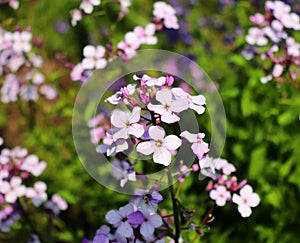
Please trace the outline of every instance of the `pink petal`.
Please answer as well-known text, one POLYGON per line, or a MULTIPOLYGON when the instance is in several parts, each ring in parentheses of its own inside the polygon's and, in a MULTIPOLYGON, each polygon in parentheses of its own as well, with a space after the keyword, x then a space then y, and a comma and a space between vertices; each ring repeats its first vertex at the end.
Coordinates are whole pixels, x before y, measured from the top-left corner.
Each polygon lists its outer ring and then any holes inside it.
POLYGON ((242 199, 239 195, 235 194, 234 194, 232 198, 232 201, 237 204, 239 205, 242 204, 243 199, 242 201, 242 199))
POLYGON ((95 47, 91 45, 88 45, 84 47, 83 51, 83 55, 86 57, 92 57, 94 56, 96 51, 95 47))
POLYGON ((211 190, 209 195, 211 199, 216 200, 218 198, 218 194, 216 190, 212 190, 212 192, 211 190))
POLYGON ((128 138, 128 134, 129 130, 128 128, 121 128, 121 129, 113 134, 113 140, 116 141, 119 139, 124 138, 122 139, 126 139, 128 138))
POLYGON ((105 68, 107 64, 107 60, 102 58, 100 59, 98 59, 95 64, 96 69, 101 69, 105 68))
POLYGON ((124 112, 118 109, 115 109, 112 114, 111 119, 111 121, 112 125, 118 128, 122 128, 126 127, 126 124, 129 120, 129 116, 127 112, 124 112))
POLYGON ((155 112, 156 113, 161 115, 165 113, 166 111, 166 109, 161 105, 154 105, 150 103, 149 103, 147 107, 148 109, 155 112))
POLYGON ((174 135, 170 135, 166 137, 165 136, 164 143, 165 145, 168 150, 175 150, 179 147, 180 147, 182 143, 180 139, 176 136, 174 135))
POLYGON ((189 107, 197 112, 198 115, 199 113, 199 115, 204 113, 205 112, 205 108, 203 106, 192 104, 194 103, 190 103, 189 107))
POLYGON ((252 187, 249 185, 245 185, 240 191, 240 195, 244 198, 248 198, 249 195, 252 195, 253 191, 252 187))
POLYGON ((216 204, 219 206, 224 206, 226 203, 226 198, 219 197, 218 199, 217 197, 216 204))
POLYGON ((260 204, 260 199, 258 195, 255 193, 254 193, 247 199, 249 200, 249 204, 251 207, 255 207, 258 206, 259 202, 260 204))
POLYGON ((161 118, 162 122, 164 122, 169 124, 177 122, 180 120, 180 119, 181 118, 176 115, 170 112, 166 112, 162 114, 161 118))

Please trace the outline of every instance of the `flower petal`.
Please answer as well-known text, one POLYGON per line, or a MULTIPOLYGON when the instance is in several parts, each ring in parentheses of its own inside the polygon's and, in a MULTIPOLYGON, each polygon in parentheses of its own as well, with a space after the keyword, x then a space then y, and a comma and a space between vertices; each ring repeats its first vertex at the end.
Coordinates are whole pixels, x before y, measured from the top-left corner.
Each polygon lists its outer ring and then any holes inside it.
POLYGON ((155 146, 153 141, 145 141, 147 142, 142 142, 138 144, 136 148, 137 148, 137 151, 143 154, 148 155, 152 154, 154 151, 155 146))
POLYGON ((144 133, 144 127, 140 124, 133 124, 129 127, 128 132, 128 134, 134 135, 135 137, 140 138, 144 133))
POLYGON ((244 204, 242 204, 238 206, 238 210, 240 213, 242 217, 249 217, 251 215, 252 211, 250 207, 244 204))
POLYGON ((164 143, 165 145, 168 150, 175 150, 179 147, 180 147, 182 143, 180 139, 176 136, 174 135, 170 135, 166 137, 165 136, 164 143))
POLYGON ((149 129, 149 134, 152 139, 157 140, 163 140, 165 136, 165 132, 163 128, 159 126, 151 126, 149 129))
POLYGON ((135 123, 136 123, 140 120, 140 116, 141 108, 139 107, 134 107, 132 111, 131 115, 129 119, 130 124, 135 123))
POLYGON ((142 235, 146 238, 152 235, 153 234, 155 229, 154 228, 150 223, 151 222, 144 222, 141 226, 140 231, 142 235))
POLYGON ((162 147, 160 149, 156 149, 154 152, 153 157, 154 162, 160 164, 167 166, 171 163, 171 154, 166 148, 162 147))
POLYGON ((113 224, 113 225, 119 223, 121 221, 121 217, 119 213, 115 210, 110 210, 106 215, 105 217, 108 223, 113 224))
POLYGON ((172 101, 172 94, 170 90, 168 89, 162 89, 164 90, 159 90, 156 95, 156 100, 163 104, 163 105, 168 104, 170 105, 172 101))

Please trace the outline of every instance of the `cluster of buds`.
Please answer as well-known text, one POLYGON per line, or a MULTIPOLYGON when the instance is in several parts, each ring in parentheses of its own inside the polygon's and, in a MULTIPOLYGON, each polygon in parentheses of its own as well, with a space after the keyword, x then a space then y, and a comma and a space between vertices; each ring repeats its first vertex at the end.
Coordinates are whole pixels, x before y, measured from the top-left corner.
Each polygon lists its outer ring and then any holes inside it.
POLYGON ((16 147, 12 149, 3 148, 1 152, 0 157, 0 231, 9 232, 15 221, 19 219, 24 213, 27 214, 27 209, 30 202, 33 206, 38 207, 48 213, 51 217, 56 216, 60 213, 61 210, 66 210, 68 206, 64 199, 63 199, 57 194, 53 195, 50 200, 46 191, 47 187, 46 183, 42 181, 36 181, 32 187, 28 186, 28 182, 32 181, 34 177, 40 176, 45 169, 47 165, 45 161, 40 161, 36 155, 28 153, 27 149, 16 147))
POLYGON ((4 82, 1 88, 1 100, 5 103, 14 102, 19 99, 26 101, 35 101, 39 98, 39 94, 41 94, 47 99, 51 100, 57 98, 57 91, 53 86, 45 83, 45 77, 40 70, 43 64, 42 58, 32 52, 32 35, 30 29, 27 29, 23 31, 19 30, 12 32, 6 31, 0 27, 0 75, 4 77, 4 82))
POLYGON ((250 28, 246 37, 247 44, 252 45, 244 50, 242 54, 247 59, 252 59, 254 55, 260 55, 261 59, 267 63, 271 62, 271 66, 265 66, 264 70, 267 76, 261 78, 261 82, 264 83, 274 79, 282 83, 285 82, 293 82, 297 88, 300 88, 299 83, 296 81, 299 75, 300 57, 300 45, 295 38, 294 34, 300 31, 300 18, 298 14, 291 11, 291 6, 281 1, 267 1, 265 4, 265 14, 257 13, 249 18, 257 26, 250 28))
POLYGON ((179 27, 175 9, 171 6, 163 2, 154 2, 154 8, 153 13, 154 17, 152 22, 147 24, 144 29, 142 26, 136 26, 133 30, 126 33, 123 40, 118 43, 115 49, 111 44, 107 44, 106 47, 99 45, 96 46, 90 45, 85 46, 83 50, 83 60, 79 63, 73 67, 71 74, 71 80, 76 81, 85 82, 91 73, 93 71, 97 69, 104 69, 109 62, 113 62, 116 58, 121 57, 125 61, 132 58, 136 55, 136 51, 139 50, 142 45, 153 45, 157 44, 157 37, 155 36, 156 32, 164 28, 171 29, 178 29, 179 27))

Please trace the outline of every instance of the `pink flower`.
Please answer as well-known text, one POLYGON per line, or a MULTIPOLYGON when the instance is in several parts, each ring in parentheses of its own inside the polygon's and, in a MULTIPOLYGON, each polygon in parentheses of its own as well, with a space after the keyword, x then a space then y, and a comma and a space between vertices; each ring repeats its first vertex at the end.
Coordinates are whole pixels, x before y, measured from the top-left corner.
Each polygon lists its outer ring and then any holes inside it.
POLYGON ((192 96, 190 95, 181 88, 172 88, 172 93, 176 96, 174 97, 182 98, 186 99, 189 105, 189 109, 190 108, 196 111, 199 115, 203 113, 204 113, 205 109, 204 106, 206 103, 205 97, 202 95, 192 96))
POLYGON ((170 28, 177 29, 179 28, 178 21, 178 20, 175 14, 176 14, 176 12, 174 8, 164 2, 158 1, 160 2, 155 2, 154 5, 153 15, 159 19, 163 19, 164 20, 164 24, 166 28, 170 28))
POLYGON ((35 183, 33 188, 28 188, 26 192, 26 197, 31 198, 34 205, 38 207, 39 206, 48 199, 46 198, 48 197, 46 192, 47 186, 44 182, 40 181, 35 183))
POLYGON ((38 176, 44 171, 47 166, 46 162, 43 161, 39 162, 39 160, 37 156, 35 155, 30 155, 26 157, 21 167, 22 170, 29 172, 35 176, 38 176))
POLYGON ((210 191, 210 198, 216 201, 216 204, 219 206, 223 206, 225 205, 227 200, 230 199, 231 196, 229 191, 227 191, 226 187, 222 185, 218 186, 217 187, 217 188, 210 191))
POLYGON ((28 52, 31 50, 31 46, 30 42, 32 38, 32 34, 31 33, 27 31, 22 31, 24 32, 17 32, 13 33, 13 47, 12 45, 13 50, 17 52, 21 52, 23 51, 27 53, 28 52))
POLYGON ((268 40, 264 35, 264 31, 256 27, 253 27, 249 29, 248 34, 246 37, 246 41, 251 45, 255 45, 255 44, 259 46, 263 46, 268 44, 268 40))
POLYGON ((243 217, 248 217, 250 216, 252 212, 251 207, 256 207, 260 203, 260 199, 258 195, 259 194, 254 193, 252 187, 249 185, 245 185, 240 191, 240 196, 236 194, 233 195, 232 201, 237 204, 238 204, 238 210, 242 216, 243 217))
POLYGON ((129 135, 133 135, 138 138, 142 136, 144 133, 144 127, 140 124, 138 124, 140 117, 141 108, 139 107, 134 107, 131 113, 129 112, 124 112, 118 109, 114 110, 111 117, 111 121, 112 125, 119 129, 113 136, 114 141, 121 138, 126 139, 127 139, 129 135))
POLYGON ((161 104, 162 105, 158 105, 148 104, 148 109, 155 112, 156 113, 161 115, 161 120, 164 122, 169 124, 172 123, 179 121, 181 119, 174 113, 178 113, 183 111, 184 110, 188 109, 188 102, 184 99, 181 98, 177 99, 173 99, 171 91, 168 89, 162 89, 164 90, 159 90, 156 95, 156 100, 160 102, 161 104))
POLYGON ((283 72, 283 66, 279 64, 275 64, 273 68, 272 75, 275 77, 280 77, 283 72))
POLYGON ((40 87, 40 93, 45 96, 45 98, 49 100, 53 100, 53 99, 57 98, 58 94, 56 90, 52 85, 45 84, 40 87))
POLYGON ((72 19, 71 22, 72 26, 76 26, 78 21, 80 21, 82 19, 83 15, 84 14, 80 11, 82 10, 77 9, 73 9, 72 11, 71 9, 71 15, 72 19))
POLYGON ((236 171, 236 169, 233 164, 229 163, 228 161, 224 159, 219 158, 215 160, 216 168, 216 169, 221 170, 222 170, 225 175, 230 175, 231 173, 236 171))
POLYGON ((141 45, 142 44, 154 45, 157 44, 157 37, 154 36, 155 32, 156 32, 156 28, 155 24, 151 23, 147 24, 144 30, 141 26, 138 26, 134 28, 134 32, 138 37, 140 41, 141 45))
POLYGON ((136 80, 141 80, 141 85, 147 85, 149 87, 156 86, 160 86, 164 85, 166 81, 166 77, 160 76, 162 77, 157 78, 148 76, 149 75, 144 74, 141 78, 136 75, 133 76, 133 78, 136 82, 136 80))
POLYGON ((99 0, 82 0, 81 4, 80 5, 80 9, 81 9, 87 14, 91 14, 93 12, 94 6, 96 6, 100 5, 101 1, 99 0))
POLYGON ((183 137, 188 140, 192 144, 191 148, 195 155, 200 159, 202 159, 203 155, 209 151, 208 144, 203 141, 203 139, 205 136, 205 134, 203 133, 193 134, 187 131, 185 131, 181 133, 180 136, 183 137))
POLYGON ((164 164, 162 165, 168 166, 171 162, 171 152, 172 150, 176 150, 180 146, 182 142, 181 141, 178 137, 174 135, 170 135, 165 137, 165 132, 163 128, 159 126, 151 126, 149 129, 149 135, 151 139, 152 140, 148 141, 142 142, 137 145, 137 151, 143 154, 148 155, 152 154, 153 152, 153 159, 155 163, 164 164))
POLYGON ((131 59, 136 54, 136 50, 140 47, 140 40, 135 32, 127 32, 125 35, 124 39, 125 40, 118 43, 118 48, 124 52, 126 56, 127 59, 131 59))
POLYGON ((11 182, 3 181, 0 190, 1 193, 5 194, 5 198, 6 202, 10 203, 14 203, 18 198, 24 196, 26 192, 26 188, 23 184, 22 186, 22 179, 19 177, 11 177, 13 178, 9 181, 11 182))
POLYGON ((82 67, 85 69, 91 69, 95 68, 98 69, 102 69, 106 67, 107 63, 107 61, 104 56, 105 56, 105 49, 104 47, 100 45, 95 47, 91 45, 86 45, 83 50, 83 54, 85 58, 82 61, 82 67))

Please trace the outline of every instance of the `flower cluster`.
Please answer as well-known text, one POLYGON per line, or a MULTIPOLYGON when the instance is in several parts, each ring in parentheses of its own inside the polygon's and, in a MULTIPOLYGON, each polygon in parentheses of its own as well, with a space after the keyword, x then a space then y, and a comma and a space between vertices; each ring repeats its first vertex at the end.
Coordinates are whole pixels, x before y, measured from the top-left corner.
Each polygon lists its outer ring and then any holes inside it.
POLYGON ((156 31, 160 31, 163 27, 171 29, 178 29, 179 27, 175 9, 169 5, 163 2, 154 2, 154 8, 153 13, 154 17, 152 22, 147 24, 144 28, 141 26, 136 26, 133 30, 126 33, 123 40, 118 43, 116 48, 109 44, 105 47, 101 45, 94 46, 90 45, 85 46, 83 50, 83 60, 79 63, 73 67, 71 74, 71 79, 74 81, 78 81, 85 82, 87 78, 93 70, 98 69, 102 69, 106 67, 108 63, 114 61, 117 57, 121 57, 125 61, 132 58, 136 55, 136 51, 144 44, 149 45, 153 45, 157 44, 157 38, 155 35, 156 31))
POLYGON ((53 86, 45 83, 45 77, 40 70, 42 66, 43 62, 42 58, 32 52, 32 35, 29 29, 23 31, 19 30, 12 32, 6 31, 0 27, 0 75, 4 77, 4 82, 1 88, 1 99, 3 103, 16 102, 19 98, 26 101, 36 101, 39 97, 39 93, 47 99, 51 100, 57 98, 57 92, 53 86))
MULTIPOLYGON (((208 184, 207 188, 210 198, 219 206, 224 206, 227 201, 238 204, 238 210, 244 218, 251 215, 251 207, 256 207, 260 200, 257 194, 253 192, 251 186, 247 185, 245 180, 238 183, 236 176, 230 176, 236 169, 233 165, 222 159, 213 159, 208 157, 209 145, 204 141, 205 132, 193 133, 187 130, 180 132, 175 128, 180 120, 183 112, 189 109, 193 111, 195 115, 202 115, 205 111, 206 100, 203 95, 192 95, 192 90, 185 88, 171 75, 152 77, 145 74, 140 76, 134 74, 132 83, 122 87, 112 95, 106 98, 105 102, 117 107, 127 107, 126 111, 116 108, 109 112, 103 109, 101 113, 90 120, 88 125, 91 129, 91 140, 93 144, 99 144, 96 150, 111 159, 112 174, 120 182, 120 186, 124 188, 128 181, 134 182, 138 180, 142 185, 144 180, 150 181, 143 171, 138 171, 137 166, 142 160, 149 160, 153 163, 165 166, 165 172, 160 180, 156 180, 148 190, 137 189, 131 202, 117 211, 109 211, 106 215, 106 219, 116 230, 112 234, 107 226, 102 226, 98 231, 93 242, 164 242, 167 235, 176 240, 180 239, 178 215, 174 212, 172 216, 164 216, 164 210, 158 210, 158 203, 163 202, 163 197, 157 192, 168 174, 168 182, 171 183, 176 180, 180 183, 184 183, 186 178, 193 172, 198 172, 201 168, 201 174, 212 179, 208 184), (172 173, 168 167, 180 148, 187 148, 193 153, 196 160, 195 164, 187 164, 182 160, 172 173), (129 154, 138 154, 138 159, 133 163, 129 154), (159 227, 160 231, 156 235, 154 231, 159 227), (173 227, 175 223, 175 234, 173 227), (240 195, 236 194, 240 190, 240 195)), ((204 235, 192 219, 196 215, 183 205, 178 198, 180 187, 179 185, 175 196, 173 187, 172 192, 173 208, 179 207, 183 219, 181 223, 186 228, 196 232, 197 236, 204 235)))
POLYGON ((33 177, 38 177, 45 169, 47 165, 45 161, 40 161, 36 155, 28 153, 27 149, 17 147, 10 149, 5 148, 1 151, 0 158, 0 230, 6 232, 10 231, 10 229, 15 221, 19 219, 26 212, 27 208, 25 203, 31 202, 36 207, 40 207, 52 215, 58 215, 61 210, 66 210, 68 206, 66 202, 58 195, 56 194, 52 196, 51 200, 48 200, 47 187, 46 183, 42 181, 36 181, 32 187, 27 186, 28 181, 32 181, 33 177))
POLYGON ((78 21, 79 21, 86 15, 92 14, 93 11, 95 6, 98 6, 102 3, 101 2, 100 0, 82 0, 79 6, 79 9, 75 9, 71 10, 71 15, 72 19, 71 22, 72 26, 76 26, 78 21))
POLYGON ((238 205, 238 210, 242 217, 249 217, 252 212, 251 207, 255 207, 259 205, 260 200, 259 196, 253 192, 252 186, 248 185, 246 179, 238 183, 238 180, 236 176, 231 176, 231 173, 237 171, 233 164, 229 163, 227 160, 219 158, 214 159, 209 157, 205 157, 199 162, 201 169, 201 173, 213 179, 207 185, 206 189, 209 193, 210 198, 215 201, 216 205, 220 206, 224 206, 228 202, 232 202, 238 205), (237 191, 240 191, 240 195, 236 194, 237 191), (215 173, 217 169, 219 173, 215 173))
POLYGON ((113 226, 116 230, 114 234, 110 233, 110 228, 105 225, 101 226, 93 240, 94 243, 107 242, 111 241, 114 242, 144 242, 143 239, 147 242, 164 242, 159 234, 155 235, 155 229, 163 225, 163 221, 161 216, 157 212, 158 204, 164 200, 160 193, 152 189, 150 190, 137 190, 136 195, 132 198, 131 202, 117 210, 112 210, 107 213, 105 217, 107 222, 113 226))
POLYGON ((242 53, 246 59, 251 59, 255 54, 260 56, 262 60, 269 60, 271 62, 271 66, 265 67, 264 70, 267 76, 261 78, 261 82, 264 83, 268 82, 273 79, 274 79, 280 82, 292 81, 298 88, 299 86, 296 80, 299 74, 300 56, 300 44, 294 38, 293 34, 300 31, 300 18, 298 14, 291 11, 291 6, 281 1, 267 1, 265 4, 265 14, 257 13, 249 18, 256 26, 249 29, 246 38, 247 43, 253 47, 251 48, 246 48, 242 53))
POLYGON ((17 0, 0 0, 0 4, 7 4, 12 8, 15 10, 19 8, 19 1, 17 0))

